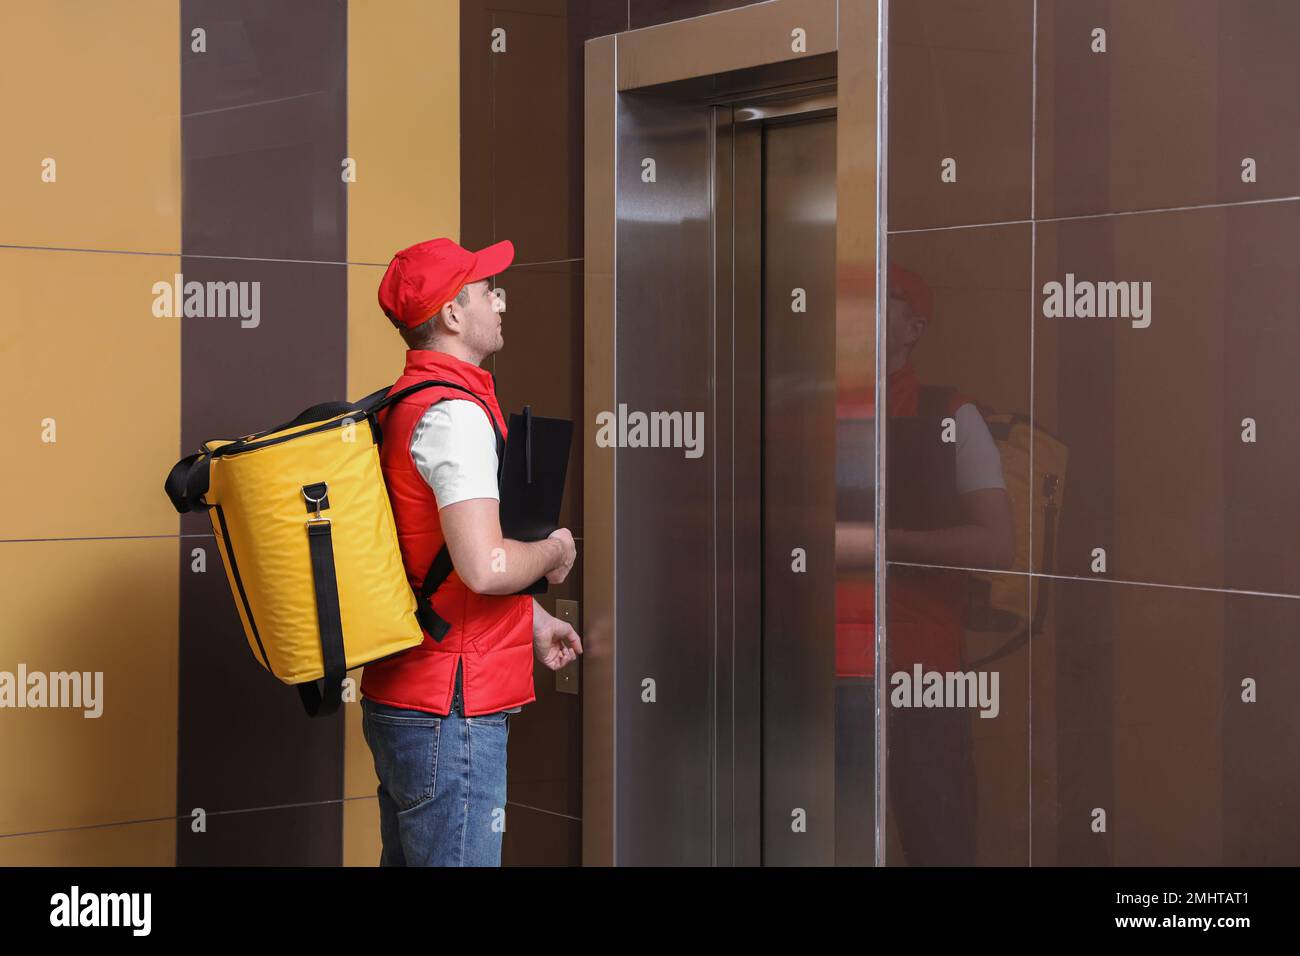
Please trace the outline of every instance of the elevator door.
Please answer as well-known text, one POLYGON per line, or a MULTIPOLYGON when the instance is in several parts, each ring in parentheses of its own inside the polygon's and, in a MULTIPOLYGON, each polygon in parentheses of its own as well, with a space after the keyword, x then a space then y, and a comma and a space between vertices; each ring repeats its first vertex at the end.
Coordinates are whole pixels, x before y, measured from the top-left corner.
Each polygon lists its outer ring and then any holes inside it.
POLYGON ((629 864, 771 865, 872 862, 870 754, 874 735, 868 706, 847 718, 836 674, 836 554, 837 485, 836 132, 834 86, 820 82, 704 105, 656 92, 625 94, 619 99, 614 394, 618 408, 698 414, 708 438, 695 453, 664 446, 619 446, 615 451, 615 686, 614 788, 615 860, 629 864), (845 821, 859 825, 860 854, 845 854, 845 821))
POLYGON ((836 857, 835 552, 836 451, 835 282, 835 114, 820 113, 811 118, 797 114, 761 124, 761 328, 762 332, 761 509, 762 536, 761 773, 762 862, 766 865, 830 865, 836 857))

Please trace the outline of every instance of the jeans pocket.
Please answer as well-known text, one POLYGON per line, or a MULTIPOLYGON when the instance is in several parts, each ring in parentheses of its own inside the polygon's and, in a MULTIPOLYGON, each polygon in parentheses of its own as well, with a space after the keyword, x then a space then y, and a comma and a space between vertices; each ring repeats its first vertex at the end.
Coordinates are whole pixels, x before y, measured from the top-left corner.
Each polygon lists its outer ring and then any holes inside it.
POLYGON ((472 763, 471 772, 475 778, 475 788, 487 801, 488 807, 504 809, 507 795, 507 766, 508 714, 500 713, 466 718, 465 722, 472 763))
POLYGON ((436 784, 438 754, 441 726, 444 718, 435 715, 413 716, 399 716, 392 713, 369 710, 363 715, 369 730, 366 735, 374 758, 376 772, 381 784, 391 797, 398 811, 410 809, 432 798, 436 784))

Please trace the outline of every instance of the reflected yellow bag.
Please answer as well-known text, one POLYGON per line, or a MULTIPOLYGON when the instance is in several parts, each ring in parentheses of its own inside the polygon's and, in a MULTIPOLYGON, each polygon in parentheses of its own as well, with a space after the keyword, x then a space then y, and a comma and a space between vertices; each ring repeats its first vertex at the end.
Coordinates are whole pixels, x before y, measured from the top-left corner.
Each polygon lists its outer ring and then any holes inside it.
POLYGON ((1069 448, 1056 436, 1039 424, 1031 424, 1027 416, 1009 413, 997 413, 978 405, 1000 453, 1003 474, 1013 515, 1025 515, 1033 508, 1033 555, 1028 521, 1016 520, 1016 554, 1012 567, 1041 572, 1033 598, 1033 621, 1026 620, 1026 593, 1023 575, 992 572, 972 572, 966 628, 967 647, 963 657, 963 669, 975 669, 1010 654, 1027 645, 1033 635, 1043 633, 1049 605, 1051 574, 1055 569, 1058 530, 1069 460, 1069 448))
POLYGON ((345 671, 403 651, 423 641, 415 596, 406 576, 379 454, 380 432, 374 418, 378 411, 410 392, 439 383, 422 382, 385 399, 386 388, 356 403, 334 402, 313 406, 289 423, 233 441, 213 440, 174 466, 164 487, 179 513, 206 506, 248 644, 257 660, 279 680, 298 687, 306 711, 314 718, 338 710, 345 671), (323 692, 314 682, 324 678, 323 692))
MULTIPOLYGON (((997 448, 1015 530, 1015 555, 1011 567, 1023 572, 1033 568, 1039 575, 1031 598, 1022 573, 972 570, 965 572, 968 584, 961 658, 963 670, 975 670, 1024 648, 1034 635, 1044 633, 1056 556, 1059 524, 1069 462, 1069 447, 1057 436, 1024 414, 997 412, 985 404, 975 403, 997 448), (1032 510, 1032 542, 1030 522, 1020 518, 1032 510), (1034 609, 1029 619, 1029 601, 1034 609)), ((956 390, 946 386, 922 386, 918 399, 918 418, 936 422, 947 416, 956 390)), ((944 516, 952 523, 962 520, 951 511, 944 516)))

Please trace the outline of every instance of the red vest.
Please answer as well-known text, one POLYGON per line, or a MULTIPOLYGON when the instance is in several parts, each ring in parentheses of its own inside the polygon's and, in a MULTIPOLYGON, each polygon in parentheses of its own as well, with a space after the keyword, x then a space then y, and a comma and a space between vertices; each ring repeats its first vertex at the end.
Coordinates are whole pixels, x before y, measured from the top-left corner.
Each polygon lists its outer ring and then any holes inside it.
MULTIPOLYGON (((494 596, 472 593, 454 571, 431 598, 434 611, 452 627, 439 643, 426 632, 423 643, 392 657, 365 665, 361 686, 363 696, 382 703, 444 715, 450 713, 457 663, 462 665, 464 716, 483 715, 534 701, 531 595, 494 596)), ((446 399, 470 399, 463 391, 430 386, 379 412, 378 420, 382 430, 381 463, 391 502, 407 577, 417 596, 430 565, 443 544, 435 495, 418 471, 409 449, 416 424, 431 404, 446 399)), ((424 380, 441 379, 469 388, 489 406, 504 437, 506 424, 495 395, 494 380, 488 371, 441 351, 408 349, 404 373, 392 387, 395 391, 424 380)))

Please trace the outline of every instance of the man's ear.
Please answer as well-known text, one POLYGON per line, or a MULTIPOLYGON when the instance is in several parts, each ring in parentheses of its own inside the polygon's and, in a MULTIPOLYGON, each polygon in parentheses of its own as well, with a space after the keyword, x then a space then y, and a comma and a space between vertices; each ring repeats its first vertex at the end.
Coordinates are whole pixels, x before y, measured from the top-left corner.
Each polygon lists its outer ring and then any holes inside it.
POLYGON ((450 332, 459 333, 461 326, 462 317, 459 314, 453 300, 444 305, 440 311, 441 321, 445 329, 450 332))
POLYGON ((928 325, 928 320, 922 316, 912 315, 910 323, 910 330, 909 343, 914 344, 920 340, 928 325))

